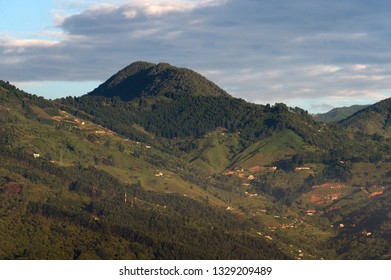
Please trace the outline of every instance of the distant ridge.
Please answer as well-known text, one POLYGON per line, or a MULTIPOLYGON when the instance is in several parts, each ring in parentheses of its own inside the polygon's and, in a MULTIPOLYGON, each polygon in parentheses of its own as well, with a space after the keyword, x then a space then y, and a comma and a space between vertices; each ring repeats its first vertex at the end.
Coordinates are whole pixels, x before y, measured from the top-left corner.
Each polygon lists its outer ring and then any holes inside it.
POLYGON ((359 111, 369 106, 370 105, 352 105, 354 106, 344 107, 335 108, 327 112, 322 114, 318 114, 314 115, 315 120, 320 121, 327 123, 336 122, 343 120, 349 117, 359 111))
POLYGON ((187 68, 178 68, 166 63, 153 64, 153 63, 139 61, 131 64, 118 72, 97 88, 87 95, 111 97, 118 96, 124 101, 128 101, 143 96, 157 96, 169 94, 183 94, 197 96, 224 96, 229 97, 230 95, 216 85, 201 75, 187 68))
POLYGON ((349 129, 355 132, 360 132, 371 135, 376 134, 389 138, 391 137, 391 98, 388 98, 359 111, 348 118, 340 122, 340 124, 349 129))

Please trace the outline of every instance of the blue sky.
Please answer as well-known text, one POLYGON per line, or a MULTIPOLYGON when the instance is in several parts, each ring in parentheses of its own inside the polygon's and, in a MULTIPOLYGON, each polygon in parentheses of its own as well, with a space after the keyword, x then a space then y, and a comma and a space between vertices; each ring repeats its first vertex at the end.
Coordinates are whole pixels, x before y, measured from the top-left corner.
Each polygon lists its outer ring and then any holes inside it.
POLYGON ((257 103, 269 103, 284 102, 291 106, 298 106, 313 112, 323 112, 337 106, 373 103, 391 96, 391 2, 379 0, 207 0, 122 0, 112 1, 90 0, 18 0, 10 1, 0 0, 0 79, 7 80, 26 91, 49 98, 82 95, 92 90, 122 68, 135 61, 166 62, 177 66, 191 68, 205 76, 235 96, 257 103))
POLYGON ((30 36, 33 36, 53 24, 50 12, 52 5, 52 1, 45 0, 43 1, 22 1, 18 0, 12 1, 0 0, 0 24, 1 32, 9 35, 10 36, 17 36, 21 38, 26 38, 30 36), (24 13, 20 15, 21 11, 30 11, 24 13))

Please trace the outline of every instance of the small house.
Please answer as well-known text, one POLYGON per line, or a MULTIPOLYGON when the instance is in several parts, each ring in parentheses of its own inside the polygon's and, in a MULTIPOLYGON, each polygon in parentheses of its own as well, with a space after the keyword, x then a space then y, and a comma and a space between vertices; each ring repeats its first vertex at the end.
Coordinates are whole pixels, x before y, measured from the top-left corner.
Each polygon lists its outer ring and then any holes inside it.
POLYGON ((310 170, 310 167, 306 167, 302 166, 304 167, 297 167, 296 166, 295 171, 310 170))

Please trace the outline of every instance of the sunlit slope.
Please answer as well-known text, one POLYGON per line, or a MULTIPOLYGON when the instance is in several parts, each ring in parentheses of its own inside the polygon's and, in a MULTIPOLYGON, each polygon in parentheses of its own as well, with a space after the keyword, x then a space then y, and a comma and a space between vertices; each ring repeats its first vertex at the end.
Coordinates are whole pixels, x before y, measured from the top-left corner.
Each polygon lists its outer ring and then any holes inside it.
POLYGON ((291 130, 287 130, 278 132, 249 146, 242 152, 235 156, 232 160, 231 166, 239 166, 245 168, 247 168, 258 165, 262 165, 269 166, 275 164, 275 162, 284 159, 289 159, 296 154, 308 150, 314 149, 307 144, 306 144, 301 137, 291 130))

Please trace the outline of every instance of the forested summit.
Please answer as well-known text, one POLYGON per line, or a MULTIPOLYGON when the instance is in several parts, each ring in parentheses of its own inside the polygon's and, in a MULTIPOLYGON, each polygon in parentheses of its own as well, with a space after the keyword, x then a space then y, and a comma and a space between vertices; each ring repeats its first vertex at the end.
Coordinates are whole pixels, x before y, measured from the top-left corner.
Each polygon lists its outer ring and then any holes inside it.
MULTIPOLYGON (((306 111, 299 108, 290 108, 282 103, 271 105, 254 104, 238 98, 234 98, 212 82, 192 70, 176 67, 166 63, 155 64, 146 62, 134 62, 114 75, 96 89, 88 94, 77 98, 61 99, 62 109, 71 111, 80 117, 87 117, 84 112, 96 122, 133 140, 152 143, 158 138, 194 140, 218 129, 222 129, 228 133, 239 133, 239 138, 243 146, 248 146, 265 137, 270 136, 274 133, 288 129, 293 131, 303 139, 305 143, 323 150, 346 150, 351 142, 337 141, 341 137, 347 140, 347 135, 337 127, 329 127, 315 121, 306 111)), ((160 139, 159 143, 164 142, 160 139)))
POLYGON ((146 96, 157 96, 171 94, 176 94, 196 96, 210 96, 214 97, 221 96, 229 97, 230 95, 216 85, 201 75, 189 69, 176 67, 166 63, 155 64, 146 62, 134 62, 118 72, 97 88, 87 95, 110 97, 118 96, 124 101, 129 101, 135 98, 146 96))

